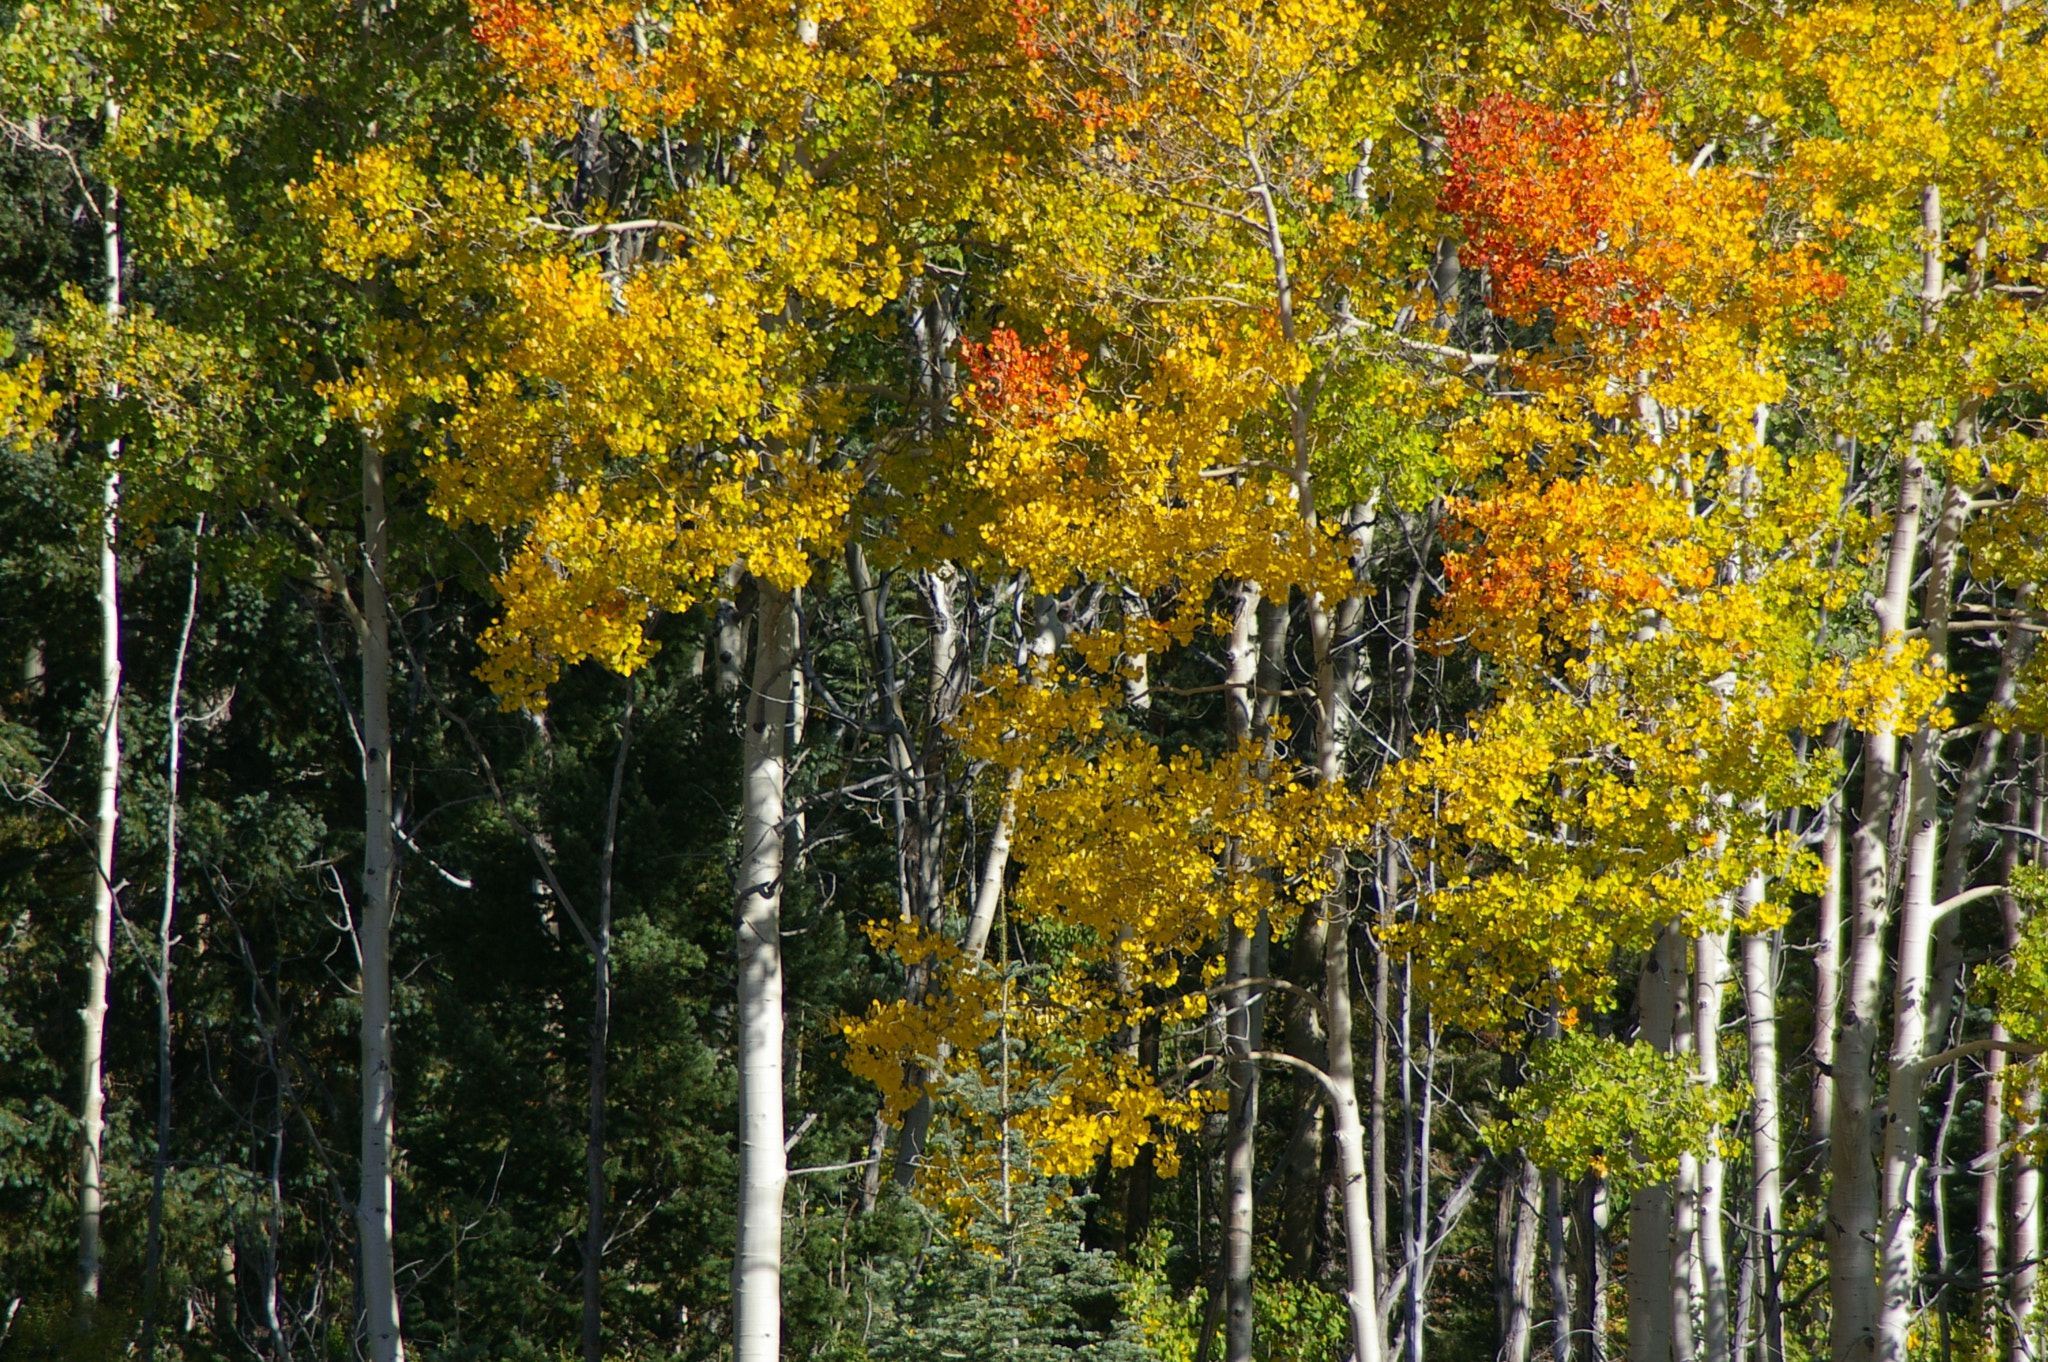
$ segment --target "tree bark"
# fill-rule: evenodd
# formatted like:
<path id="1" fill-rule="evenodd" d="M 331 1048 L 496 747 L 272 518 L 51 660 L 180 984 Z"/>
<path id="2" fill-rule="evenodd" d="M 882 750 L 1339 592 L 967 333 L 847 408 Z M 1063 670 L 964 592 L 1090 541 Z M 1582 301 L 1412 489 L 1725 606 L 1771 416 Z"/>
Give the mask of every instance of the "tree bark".
<path id="1" fill-rule="evenodd" d="M 2041 1354 L 2028 1330 L 2035 1310 L 2041 1248 L 2042 1179 L 2040 1162 L 2030 1143 L 2023 1142 L 2013 1151 L 2010 1270 L 2006 1302 L 2008 1317 L 2008 1362 L 2037 1362 Z M 2044 827 L 2048 827 L 2048 745 L 2037 739 L 2030 794 L 2030 859 L 2037 868 L 2043 861 Z M 2042 1118 L 2043 1094 L 2039 1065 L 2031 1066 L 2012 1117 L 2015 1130 L 2029 1129 Z M 2019 924 L 2016 916 L 2008 923 L 2008 939 L 2016 939 Z"/>
<path id="2" fill-rule="evenodd" d="M 1700 1159 L 1697 1233 L 1704 1362 L 1731 1362 L 1730 1300 L 1726 1264 L 1723 1207 L 1726 1168 L 1717 1146 L 1710 1145 Z M 1697 1071 L 1702 1083 L 1715 1087 L 1720 1081 L 1718 1041 L 1727 973 L 1727 934 L 1724 930 L 1703 932 L 1696 942 L 1695 991 L 1692 1010 Z"/>
<path id="3" fill-rule="evenodd" d="M 1338 1158 L 1339 1190 L 1345 1230 L 1347 1271 L 1346 1294 L 1352 1324 L 1353 1362 L 1381 1362 L 1383 1354 L 1372 1248 L 1373 1234 L 1366 1193 L 1366 1170 L 1353 1055 L 1350 924 L 1333 918 L 1325 932 L 1324 981 L 1329 1087 L 1333 1140 Z"/>
<path id="4" fill-rule="evenodd" d="M 145 1362 L 155 1358 L 162 1256 L 162 1215 L 172 1121 L 172 994 L 174 934 L 178 884 L 178 805 L 182 749 L 182 682 L 196 616 L 199 582 L 198 540 L 205 526 L 202 514 L 195 529 L 186 611 L 174 657 L 167 709 L 167 729 L 164 893 L 157 934 L 157 960 L 152 980 L 157 1003 L 157 1113 L 144 1267 L 142 1349 Z"/>
<path id="5" fill-rule="evenodd" d="M 1829 1138 L 1834 1097 L 1833 1076 L 1837 1015 L 1841 984 L 1843 820 L 1842 793 L 1837 789 L 1818 812 L 1822 822 L 1819 856 L 1822 877 L 1818 899 L 1818 923 L 1814 953 L 1814 1025 L 1812 1041 L 1814 1068 L 1808 1120 L 1813 1145 L 1825 1147 Z"/>
<path id="6" fill-rule="evenodd" d="M 1672 1267 L 1673 1186 L 1669 1181 L 1635 1188 L 1630 1199 L 1628 1250 L 1628 1338 L 1630 1362 L 1671 1362 L 1673 1333 L 1671 1281 Z M 1639 1039 L 1667 1053 L 1672 1046 L 1675 997 L 1683 962 L 1683 938 L 1667 927 L 1645 959 L 1638 982 Z"/>
<path id="7" fill-rule="evenodd" d="M 2040 1353 L 2029 1330 L 2036 1304 L 2041 1246 L 2041 1166 L 2031 1147 L 2023 1143 L 2014 1152 L 2013 1163 L 2011 1275 L 2007 1303 L 2009 1330 L 2008 1362 L 2038 1362 Z M 2036 1069 L 2031 1069 L 2013 1117 L 2016 1128 L 2027 1129 L 2042 1118 L 2042 1083 Z"/>
<path id="8" fill-rule="evenodd" d="M 784 866 L 783 827 L 789 739 L 788 724 L 796 638 L 794 594 L 757 579 L 753 683 L 746 702 L 739 871 L 736 888 L 738 961 L 740 1182 L 733 1278 L 734 1362 L 779 1362 L 781 1343 L 780 1286 L 783 1199 L 787 1173 L 784 1145 L 783 1039 L 784 1031 L 780 917 Z"/>
<path id="9" fill-rule="evenodd" d="M 1930 993 L 1930 952 L 1935 922 L 1935 893 L 1940 836 L 1939 785 L 1943 737 L 1924 723 L 1916 734 L 1909 757 L 1906 855 L 1900 903 L 1893 1008 L 1894 1032 L 1889 1064 L 1881 1187 L 1881 1224 L 1878 1255 L 1879 1297 L 1876 1350 L 1880 1362 L 1905 1362 L 1917 1283 L 1918 1179 L 1923 1166 L 1921 1109 L 1930 1014 L 1937 1009 Z M 1945 666 L 1952 582 L 1957 550 L 1970 502 L 1969 492 L 1951 478 L 1937 526 L 1922 609 L 1922 627 L 1935 667 Z M 1938 223 L 1938 208 L 1929 211 Z"/>
<path id="10" fill-rule="evenodd" d="M 391 729 L 389 708 L 390 638 L 386 593 L 389 563 L 389 532 L 383 454 L 375 438 L 362 440 L 362 484 L 364 511 L 362 597 L 358 630 L 362 667 L 362 723 L 365 825 L 362 915 L 357 929 L 361 976 L 361 1080 L 360 1185 L 357 1208 L 365 1337 L 371 1362 L 401 1362 L 404 1352 L 395 1272 L 393 1182 L 395 1095 L 392 1053 L 390 938 L 395 903 Z"/>
<path id="11" fill-rule="evenodd" d="M 1681 1153 L 1673 1189 L 1671 1234 L 1671 1270 L 1668 1290 L 1671 1300 L 1672 1351 L 1677 1362 L 1690 1362 L 1695 1357 L 1697 1344 L 1694 1321 L 1704 1291 L 1700 1249 L 1700 1158 L 1689 1152 Z M 1695 1063 L 1694 997 L 1687 965 L 1687 942 L 1672 924 L 1673 948 L 1670 960 L 1673 991 L 1672 1053 Z"/>
<path id="12" fill-rule="evenodd" d="M 1373 948 L 1374 968 L 1370 1110 L 1372 1138 L 1370 1207 L 1372 1218 L 1375 1273 L 1378 1280 L 1388 1279 L 1388 1156 L 1387 1088 L 1389 1074 L 1390 972 L 1388 955 L 1380 937 L 1375 937 Z M 1394 892 L 1398 881 L 1391 848 L 1387 854 L 1379 927 L 1383 930 L 1392 921 Z"/>
<path id="13" fill-rule="evenodd" d="M 1611 1212 L 1605 1178 L 1590 1172 L 1580 1185 L 1576 1211 L 1578 1238 L 1578 1294 L 1574 1311 L 1573 1336 L 1581 1346 L 1580 1362 L 1608 1362 L 1608 1291 L 1611 1278 L 1611 1248 L 1608 1237 Z"/>
<path id="14" fill-rule="evenodd" d="M 1253 1056 L 1260 1046 L 1251 991 L 1244 982 L 1254 976 L 1254 935 L 1243 923 L 1231 921 L 1224 927 L 1228 1017 L 1225 1027 L 1229 1105 L 1226 1123 L 1224 1206 L 1222 1219 L 1226 1362 L 1251 1362 L 1254 1343 L 1253 1272 L 1255 1167 L 1259 1085 L 1258 1066 Z M 1225 730 L 1231 747 L 1240 747 L 1253 737 L 1261 702 L 1255 692 L 1259 655 L 1252 642 L 1263 604 L 1259 585 L 1253 581 L 1239 584 L 1238 598 L 1225 653 Z M 1250 874 L 1234 844 L 1228 853 L 1231 874 Z"/>
<path id="15" fill-rule="evenodd" d="M 1574 1349 L 1570 1271 L 1571 1261 L 1567 1249 L 1567 1225 L 1569 1213 L 1564 1182 L 1556 1173 L 1545 1173 L 1543 1187 L 1543 1208 L 1548 1291 L 1551 1310 L 1551 1362 L 1570 1362 Z"/>
<path id="16" fill-rule="evenodd" d="M 1898 736 L 1881 723 L 1864 734 L 1862 783 L 1858 821 L 1851 840 L 1851 921 L 1835 1048 L 1829 1165 L 1832 1176 L 1825 1224 L 1830 1292 L 1830 1347 L 1832 1362 L 1861 1362 L 1875 1355 L 1878 1303 L 1872 1246 L 1877 1240 L 1879 1197 L 1871 1124 L 1878 1014 L 1889 914 L 1889 839 L 1896 799 Z M 1918 457 L 1908 457 L 1901 470 L 1901 487 L 1886 556 L 1884 588 L 1875 606 L 1883 651 L 1894 657 L 1903 645 L 1909 588 L 1913 579 L 1923 491 L 1923 469 Z"/>
<path id="17" fill-rule="evenodd" d="M 592 924 L 593 954 L 593 1010 L 590 1030 L 586 1157 L 586 1231 L 584 1251 L 582 1341 L 585 1362 L 603 1362 L 602 1325 L 602 1259 L 605 1247 L 606 1180 L 605 1175 L 607 1054 L 612 998 L 612 932 L 615 854 L 620 805 L 630 745 L 635 699 L 635 685 L 629 678 L 621 716 L 619 740 L 607 803 L 600 861 L 596 921 Z"/>
<path id="18" fill-rule="evenodd" d="M 1783 1362 L 1784 1351 L 1780 1286 L 1784 1246 L 1776 1000 L 1772 938 L 1764 933 L 1746 933 L 1742 940 L 1742 968 L 1750 1083 L 1753 1091 L 1751 1123 L 1752 1192 L 1751 1207 L 1757 1276 L 1754 1297 L 1760 1307 L 1754 1322 L 1759 1362 Z M 1765 887 L 1760 876 L 1745 887 L 1745 908 L 1751 910 L 1762 902 Z"/>
<path id="19" fill-rule="evenodd" d="M 1494 1280 L 1497 1334 L 1496 1358 L 1501 1362 L 1529 1362 L 1534 1314 L 1534 1275 L 1542 1200 L 1541 1173 L 1525 1154 L 1512 1155 L 1511 1170 L 1502 1184 L 1496 1218 Z"/>
<path id="20" fill-rule="evenodd" d="M 100 688 L 100 751 L 89 900 L 87 979 L 83 1009 L 79 1165 L 78 1297 L 81 1321 L 92 1323 L 101 1290 L 104 1106 L 104 1045 L 111 963 L 115 857 L 121 772 L 120 713 L 121 651 L 117 540 L 119 519 L 121 442 L 113 439 L 105 444 L 102 480 L 102 519 L 99 536 Z M 118 192 L 110 186 L 105 192 L 102 226 L 104 311 L 111 327 L 122 312 L 122 241 Z M 110 97 L 103 105 L 105 133 L 111 139 L 120 117 L 120 106 Z"/>

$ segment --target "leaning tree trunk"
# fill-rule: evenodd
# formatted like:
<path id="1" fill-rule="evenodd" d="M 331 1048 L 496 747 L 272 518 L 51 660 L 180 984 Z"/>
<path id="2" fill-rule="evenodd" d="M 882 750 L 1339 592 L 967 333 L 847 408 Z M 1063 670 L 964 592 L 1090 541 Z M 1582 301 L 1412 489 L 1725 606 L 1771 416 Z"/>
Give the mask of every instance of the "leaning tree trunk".
<path id="1" fill-rule="evenodd" d="M 360 1185 L 357 1208 L 364 1325 L 371 1362 L 400 1362 L 404 1355 L 395 1271 L 393 1185 L 395 1099 L 392 1051 L 390 937 L 394 908 L 394 816 L 389 689 L 391 657 L 386 591 L 389 561 L 389 532 L 382 451 L 374 438 L 365 437 L 361 448 L 364 515 L 362 598 L 358 626 L 362 671 L 362 725 L 365 826 L 362 911 L 358 931 L 361 977 L 361 1074 Z"/>
<path id="2" fill-rule="evenodd" d="M 780 1284 L 783 1200 L 787 1174 L 784 1144 L 783 1035 L 784 1030 L 780 914 L 784 866 L 783 828 L 789 738 L 788 725 L 796 636 L 794 595 L 757 578 L 753 686 L 746 702 L 740 852 L 736 890 L 738 954 L 740 1181 L 733 1279 L 734 1362 L 779 1362 L 781 1345 Z"/>

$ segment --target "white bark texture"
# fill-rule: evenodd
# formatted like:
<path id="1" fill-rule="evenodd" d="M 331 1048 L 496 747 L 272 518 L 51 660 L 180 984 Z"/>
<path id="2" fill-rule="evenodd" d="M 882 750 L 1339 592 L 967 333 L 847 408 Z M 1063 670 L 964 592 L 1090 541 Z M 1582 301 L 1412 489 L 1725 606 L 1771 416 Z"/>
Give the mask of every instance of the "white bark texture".
<path id="1" fill-rule="evenodd" d="M 1830 1131 L 1834 1096 L 1832 1076 L 1842 960 L 1842 882 L 1843 836 L 1842 797 L 1838 791 L 1822 806 L 1819 856 L 1822 879 L 1819 891 L 1817 935 L 1814 950 L 1814 995 L 1813 1076 L 1809 1114 L 1810 1141 L 1824 1146 Z"/>
<path id="2" fill-rule="evenodd" d="M 1829 1272 L 1831 1355 L 1833 1362 L 1859 1362 L 1874 1355 L 1878 1308 L 1873 1245 L 1877 1242 L 1879 1198 L 1871 1126 L 1878 1013 L 1889 915 L 1889 833 L 1896 801 L 1898 735 L 1881 726 L 1865 732 L 1859 817 L 1851 842 L 1851 920 L 1836 1033 L 1829 1165 L 1832 1176 L 1825 1226 Z M 1923 491 L 1923 469 L 1914 457 L 1902 466 L 1899 498 L 1886 554 L 1884 589 L 1875 606 L 1883 651 L 1894 656 L 1903 644 L 1909 591 L 1914 573 Z"/>
<path id="3" fill-rule="evenodd" d="M 780 920 L 791 679 L 796 647 L 795 602 L 791 593 L 757 580 L 753 683 L 746 700 L 736 924 L 738 955 L 740 1181 L 733 1277 L 734 1362 L 779 1362 L 781 1341 L 780 1284 L 783 1203 L 787 1172 L 784 1142 L 783 1039 L 784 1028 Z"/>
<path id="4" fill-rule="evenodd" d="M 1503 1180 L 1496 1218 L 1494 1280 L 1496 1301 L 1497 1362 L 1529 1362 L 1534 1320 L 1534 1272 L 1537 1254 L 1541 1173 L 1525 1154 L 1510 1155 L 1509 1171 Z"/>
<path id="5" fill-rule="evenodd" d="M 87 982 L 83 1009 L 79 1214 L 79 1295 L 88 1305 L 98 1299 L 101 1287 L 102 1151 L 104 1131 L 104 1049 L 112 941 L 114 865 L 121 767 L 119 687 L 121 682 L 120 617 L 116 539 L 120 479 L 113 460 L 119 446 L 110 444 L 103 488 L 103 527 L 100 546 L 101 689 L 100 706 L 101 738 L 89 903 Z"/>
<path id="6" fill-rule="evenodd" d="M 1725 1163 L 1717 1149 L 1710 1147 L 1700 1160 L 1698 1212 L 1698 1260 L 1701 1285 L 1700 1306 L 1704 1362 L 1729 1362 L 1731 1355 L 1730 1303 L 1723 1216 L 1723 1199 L 1726 1174 Z M 1718 1040 L 1727 970 L 1727 934 L 1725 930 L 1704 932 L 1697 940 L 1693 1016 L 1697 1071 L 1703 1084 L 1718 1085 L 1720 1078 Z"/>
<path id="7" fill-rule="evenodd" d="M 1753 1322 L 1760 1362 L 1780 1362 L 1784 1354 L 1778 1290 L 1784 1249 L 1778 1073 L 1776 997 L 1771 938 L 1762 933 L 1747 933 L 1742 940 L 1742 977 L 1747 1025 L 1749 1078 L 1753 1093 L 1750 1128 L 1752 1165 L 1751 1215 L 1761 1279 L 1757 1296 L 1761 1318 Z M 1762 903 L 1765 886 L 1760 876 L 1745 887 L 1744 902 L 1747 911 Z"/>
<path id="8" fill-rule="evenodd" d="M 112 942 L 114 867 L 121 767 L 119 688 L 121 669 L 117 539 L 120 487 L 119 440 L 105 446 L 102 488 L 102 521 L 99 550 L 99 603 L 101 632 L 100 707 L 101 741 L 89 899 L 87 986 L 82 1010 L 82 1089 L 80 1106 L 78 1292 L 82 1308 L 91 1311 L 101 1292 L 101 1223 L 103 1210 L 104 1048 Z M 103 306 L 110 325 L 118 320 L 122 309 L 122 243 L 117 192 L 107 189 L 103 217 Z M 119 105 L 109 98 L 103 109 L 106 134 L 111 137 L 120 115 Z"/>
<path id="9" fill-rule="evenodd" d="M 382 452 L 375 439 L 362 441 L 363 577 L 358 628 L 362 668 L 362 724 L 365 831 L 361 916 L 357 928 L 361 975 L 361 1070 L 360 1181 L 357 1209 L 361 1271 L 361 1304 L 367 1351 L 373 1362 L 401 1362 L 404 1352 L 395 1271 L 393 1166 L 395 1130 L 395 1089 L 392 1055 L 390 937 L 395 903 L 391 729 L 389 709 L 390 637 L 386 588 L 389 560 L 389 532 Z"/>
<path id="10" fill-rule="evenodd" d="M 1921 1103 L 1924 1087 L 1930 1010 L 1937 1004 L 1930 994 L 1930 953 L 1935 927 L 1935 895 L 1940 834 L 1938 805 L 1942 734 L 1923 725 L 1915 736 L 1909 758 L 1905 864 L 1901 890 L 1893 1004 L 1894 1031 L 1890 1058 L 1882 1156 L 1876 1354 L 1884 1362 L 1906 1362 L 1917 1278 L 1918 1182 L 1923 1165 Z M 1922 628 L 1937 667 L 1946 654 L 1951 580 L 1970 495 L 1952 480 L 1944 497 L 1923 601 Z"/>
<path id="11" fill-rule="evenodd" d="M 1351 962 L 1349 923 L 1333 920 L 1326 934 L 1324 995 L 1327 1017 L 1329 1091 L 1346 1241 L 1346 1294 L 1352 1322 L 1354 1362 L 1382 1362 L 1383 1353 L 1376 1297 L 1371 1219 L 1368 1211 L 1363 1130 L 1360 1114 L 1353 1057 L 1353 1010 L 1350 990 Z"/>
<path id="12" fill-rule="evenodd" d="M 1670 1362 L 1672 1355 L 1671 1243 L 1673 1187 L 1669 1182 L 1636 1187 L 1630 1198 L 1628 1246 L 1628 1362 Z M 1674 995 L 1682 966 L 1683 942 L 1675 931 L 1667 929 L 1646 957 L 1638 983 L 1639 1038 L 1661 1050 L 1669 1050 L 1673 1037 Z"/>

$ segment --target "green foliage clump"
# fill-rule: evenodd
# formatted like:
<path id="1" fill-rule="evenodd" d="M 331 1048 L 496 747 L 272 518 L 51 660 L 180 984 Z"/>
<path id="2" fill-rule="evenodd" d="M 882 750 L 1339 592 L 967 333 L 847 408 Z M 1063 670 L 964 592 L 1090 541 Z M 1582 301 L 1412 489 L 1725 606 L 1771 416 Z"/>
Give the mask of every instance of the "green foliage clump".
<path id="1" fill-rule="evenodd" d="M 1492 1127 L 1491 1140 L 1499 1149 L 1523 1148 L 1538 1166 L 1572 1180 L 1591 1172 L 1604 1175 L 1619 1192 L 1673 1177 L 1683 1154 L 1703 1154 L 1717 1145 L 1719 1127 L 1741 1115 L 1749 1098 L 1745 1088 L 1700 1084 L 1683 1057 L 1668 1055 L 1642 1040 L 1627 1044 L 1576 1031 L 1537 1046 L 1530 1060 L 1530 1082 L 1507 1097 L 1511 1118 Z"/>

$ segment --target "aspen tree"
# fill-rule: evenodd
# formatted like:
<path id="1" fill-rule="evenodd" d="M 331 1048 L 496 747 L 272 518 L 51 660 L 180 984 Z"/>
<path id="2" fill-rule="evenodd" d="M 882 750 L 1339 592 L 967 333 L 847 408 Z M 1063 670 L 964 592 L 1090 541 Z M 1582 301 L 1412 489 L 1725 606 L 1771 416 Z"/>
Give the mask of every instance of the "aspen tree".
<path id="1" fill-rule="evenodd" d="M 99 689 L 100 748 L 94 821 L 93 854 L 88 883 L 89 916 L 86 994 L 83 1008 L 80 1137 L 78 1291 L 83 1311 L 89 1316 L 101 1292 L 102 1250 L 105 1032 L 113 939 L 116 845 L 122 765 L 120 724 L 121 628 L 117 542 L 121 481 L 118 439 L 105 445 L 98 561 L 101 650 Z M 110 328 L 119 322 L 123 304 L 123 258 L 118 191 L 109 188 L 100 212 L 103 251 L 102 300 Z M 104 136 L 115 137 L 121 105 L 110 95 L 103 104 Z"/>

